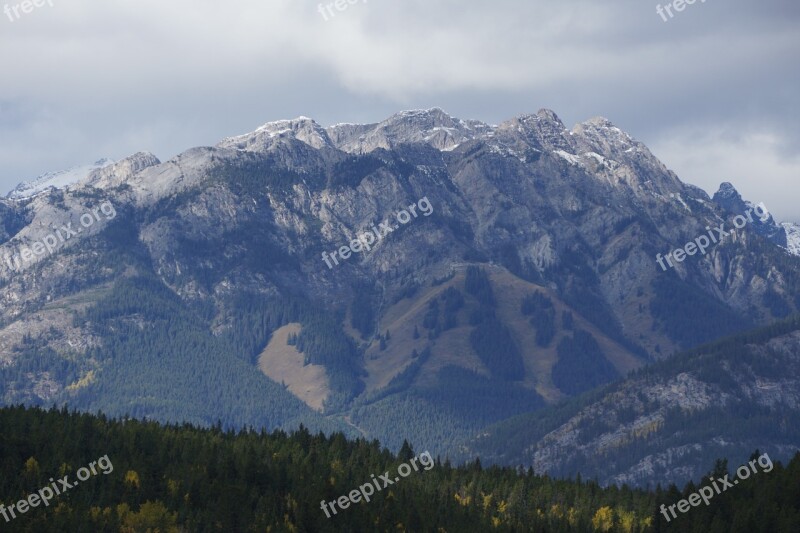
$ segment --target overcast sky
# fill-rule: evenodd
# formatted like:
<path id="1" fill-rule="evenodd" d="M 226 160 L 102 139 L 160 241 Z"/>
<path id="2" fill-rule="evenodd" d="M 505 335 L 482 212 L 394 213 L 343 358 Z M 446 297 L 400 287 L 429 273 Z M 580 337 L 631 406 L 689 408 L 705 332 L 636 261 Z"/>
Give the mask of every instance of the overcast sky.
<path id="1" fill-rule="evenodd" d="M 731 181 L 748 200 L 765 203 L 778 219 L 800 222 L 800 0 L 698 0 L 664 22 L 654 0 L 359 0 L 342 11 L 320 14 L 318 0 L 36 0 L 45 4 L 29 13 L 0 14 L 0 189 L 3 193 L 26 178 L 107 157 L 118 159 L 138 151 L 151 151 L 163 161 L 192 146 L 214 144 L 223 137 L 251 131 L 264 122 L 306 114 L 325 126 L 339 122 L 376 122 L 400 110 L 439 106 L 452 115 L 495 123 L 545 107 L 555 110 L 567 126 L 601 114 L 644 143 L 684 180 L 713 193 L 722 181 Z M 9 0 L 9 9 L 22 0 Z"/>

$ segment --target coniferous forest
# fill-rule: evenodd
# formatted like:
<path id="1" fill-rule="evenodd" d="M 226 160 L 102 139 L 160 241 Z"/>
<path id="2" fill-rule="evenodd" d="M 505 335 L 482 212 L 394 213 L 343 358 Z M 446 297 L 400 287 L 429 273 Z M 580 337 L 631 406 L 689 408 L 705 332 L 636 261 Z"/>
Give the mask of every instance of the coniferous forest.
<path id="1" fill-rule="evenodd" d="M 775 461 L 774 470 L 753 477 L 667 524 L 658 510 L 661 504 L 672 504 L 698 489 L 691 483 L 682 489 L 673 486 L 647 491 L 618 487 L 603 488 L 590 480 L 556 480 L 530 471 L 495 467 L 483 469 L 478 460 L 458 467 L 437 460 L 429 470 L 421 469 L 375 493 L 370 501 L 353 504 L 328 518 L 321 508 L 321 501 L 333 501 L 388 471 L 392 477 L 398 466 L 423 452 L 405 444 L 396 456 L 373 441 L 349 440 L 342 434 L 313 434 L 303 428 L 296 432 L 225 431 L 220 426 L 201 428 L 125 419 L 112 421 L 104 416 L 20 407 L 0 408 L 0 459 L 5 476 L 0 481 L 0 501 L 6 508 L 51 483 L 50 478 L 76 480 L 76 470 L 105 455 L 113 466 L 48 502 L 0 523 L 4 532 L 149 532 L 210 531 L 231 532 L 402 531 L 419 532 L 524 531 L 553 532 L 586 531 L 626 532 L 694 531 L 701 532 L 796 532 L 800 526 L 800 453 L 785 466 Z M 708 469 L 720 476 L 728 467 L 722 460 Z"/>

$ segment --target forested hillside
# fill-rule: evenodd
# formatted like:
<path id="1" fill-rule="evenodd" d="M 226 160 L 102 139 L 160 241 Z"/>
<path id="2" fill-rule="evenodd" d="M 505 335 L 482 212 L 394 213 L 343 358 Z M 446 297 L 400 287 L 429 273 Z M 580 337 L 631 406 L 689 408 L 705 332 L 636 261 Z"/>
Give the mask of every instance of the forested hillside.
<path id="1" fill-rule="evenodd" d="M 0 519 L 3 531 L 36 533 L 74 531 L 134 532 L 392 531 L 429 532 L 532 531 L 542 532 L 599 531 L 624 532 L 684 531 L 723 532 L 795 532 L 800 521 L 800 454 L 785 468 L 776 462 L 770 473 L 765 472 L 716 497 L 709 507 L 694 508 L 680 518 L 680 526 L 667 528 L 658 510 L 660 503 L 673 504 L 696 488 L 650 492 L 625 488 L 601 488 L 593 482 L 557 480 L 507 468 L 483 469 L 478 461 L 456 468 L 437 459 L 397 480 L 398 465 L 425 454 L 405 444 L 397 456 L 371 441 L 348 441 L 342 434 L 314 435 L 303 429 L 290 435 L 284 433 L 226 432 L 219 428 L 199 429 L 189 426 L 168 426 L 133 420 L 113 421 L 101 416 L 17 407 L 0 408 L 0 499 L 10 520 Z M 321 507 L 321 501 L 330 502 L 375 479 L 387 473 L 392 485 L 374 492 L 369 502 L 354 503 L 328 517 Z M 13 518 L 7 508 L 46 486 L 62 477 L 74 486 L 45 505 L 29 509 Z M 105 470 L 76 484 L 77 470 L 106 455 Z M 725 464 L 718 463 L 715 470 L 720 476 Z"/>
<path id="2" fill-rule="evenodd" d="M 40 405 L 64 404 L 92 412 L 100 410 L 113 416 L 127 416 L 171 422 L 186 422 L 208 426 L 221 419 L 226 427 L 297 428 L 302 421 L 308 427 L 329 432 L 337 430 L 348 431 L 347 427 L 320 416 L 279 385 L 251 369 L 258 350 L 274 329 L 292 318 L 321 325 L 304 336 L 308 345 L 307 356 L 313 360 L 345 352 L 341 350 L 325 352 L 325 327 L 331 319 L 300 301 L 268 301 L 242 297 L 235 303 L 239 313 L 230 318 L 231 329 L 227 335 L 215 336 L 208 331 L 207 311 L 201 307 L 188 308 L 160 280 L 144 275 L 121 279 L 99 297 L 92 308 L 74 315 L 75 323 L 90 324 L 93 334 L 107 339 L 104 345 L 90 348 L 87 358 L 60 359 L 44 340 L 26 337 L 18 349 L 19 366 L 0 368 L 0 395 Z M 50 395 L 48 399 L 18 397 L 16 391 L 29 374 L 46 370 L 51 378 L 73 383 L 57 395 Z M 349 347 L 342 334 L 334 332 L 329 339 Z M 345 370 L 339 380 L 349 384 Z M 143 317 L 147 317 L 147 327 L 143 327 Z M 102 373 L 104 380 L 95 379 Z M 315 337 L 313 331 L 323 331 Z"/>

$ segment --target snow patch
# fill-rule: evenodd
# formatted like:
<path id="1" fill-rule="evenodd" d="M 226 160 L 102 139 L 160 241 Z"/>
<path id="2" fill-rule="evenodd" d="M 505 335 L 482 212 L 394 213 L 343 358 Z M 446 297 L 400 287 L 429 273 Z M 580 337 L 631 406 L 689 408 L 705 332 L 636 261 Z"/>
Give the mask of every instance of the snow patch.
<path id="1" fill-rule="evenodd" d="M 78 166 L 65 170 L 54 172 L 48 172 L 32 180 L 23 182 L 18 185 L 11 191 L 7 194 L 7 198 L 16 199 L 23 199 L 32 197 L 52 187 L 58 189 L 62 188 L 80 181 L 88 177 L 90 173 L 98 169 L 102 169 L 115 163 L 112 159 L 104 158 L 91 164 Z"/>
<path id="2" fill-rule="evenodd" d="M 580 159 L 576 155 L 566 152 L 562 150 L 556 150 L 553 152 L 567 161 L 571 164 L 576 165 L 580 165 Z"/>
<path id="3" fill-rule="evenodd" d="M 780 225 L 785 229 L 787 238 L 787 250 L 793 255 L 800 256 L 800 225 L 789 222 L 785 222 Z"/>
<path id="4" fill-rule="evenodd" d="M 681 198 L 680 193 L 672 193 L 671 192 L 670 197 L 675 198 L 679 201 L 686 210 L 691 213 L 692 211 L 689 205 Z"/>

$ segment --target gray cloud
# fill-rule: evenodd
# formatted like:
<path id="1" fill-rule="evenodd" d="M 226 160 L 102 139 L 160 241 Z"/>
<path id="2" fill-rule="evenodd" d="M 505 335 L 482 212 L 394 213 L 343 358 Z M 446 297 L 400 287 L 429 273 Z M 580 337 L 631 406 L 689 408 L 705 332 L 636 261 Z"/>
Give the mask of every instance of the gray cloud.
<path id="1" fill-rule="evenodd" d="M 370 0 L 356 3 L 326 21 L 318 11 L 319 2 L 304 0 L 234 0 L 223 4 L 212 0 L 130 1 L 56 0 L 12 22 L 0 14 L 0 50 L 4 51 L 0 97 L 0 189 L 7 190 L 23 179 L 105 156 L 117 158 L 146 149 L 165 159 L 191 146 L 214 143 L 222 137 L 251 130 L 269 120 L 308 114 L 322 123 L 377 121 L 400 109 L 439 106 L 455 115 L 496 122 L 543 107 L 552 108 L 569 124 L 602 114 L 646 144 L 683 178 L 712 192 L 720 181 L 732 181 L 750 200 L 766 202 L 780 219 L 800 220 L 798 169 L 800 72 L 794 67 L 800 48 L 800 3 L 793 1 L 698 0 L 666 23 L 656 13 L 657 0 L 551 1 Z"/>

